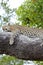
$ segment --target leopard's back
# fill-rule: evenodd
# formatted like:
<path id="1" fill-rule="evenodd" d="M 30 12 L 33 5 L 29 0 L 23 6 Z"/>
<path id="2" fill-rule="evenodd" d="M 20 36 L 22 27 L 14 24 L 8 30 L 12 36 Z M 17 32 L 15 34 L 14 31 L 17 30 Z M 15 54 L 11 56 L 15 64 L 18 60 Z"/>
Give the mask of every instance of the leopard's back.
<path id="1" fill-rule="evenodd" d="M 6 25 L 8 26 L 3 26 L 3 30 L 8 30 L 6 31 L 10 32 L 8 31 L 13 32 L 19 31 L 21 35 L 22 34 L 28 36 L 36 36 L 43 37 L 43 29 L 34 28 L 30 28 L 25 26 L 17 25 Z"/>

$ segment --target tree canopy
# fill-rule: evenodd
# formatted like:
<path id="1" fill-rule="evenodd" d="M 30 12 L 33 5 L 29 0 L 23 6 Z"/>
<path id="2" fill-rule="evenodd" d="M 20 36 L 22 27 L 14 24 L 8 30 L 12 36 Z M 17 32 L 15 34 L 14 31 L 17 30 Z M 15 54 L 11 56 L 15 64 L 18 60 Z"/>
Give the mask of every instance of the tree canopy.
<path id="1" fill-rule="evenodd" d="M 23 25 L 27 25 L 28 24 L 30 26 L 43 27 L 43 0 L 26 0 L 16 11 L 17 17 L 18 15 L 18 20 L 20 20 L 21 21 Z"/>

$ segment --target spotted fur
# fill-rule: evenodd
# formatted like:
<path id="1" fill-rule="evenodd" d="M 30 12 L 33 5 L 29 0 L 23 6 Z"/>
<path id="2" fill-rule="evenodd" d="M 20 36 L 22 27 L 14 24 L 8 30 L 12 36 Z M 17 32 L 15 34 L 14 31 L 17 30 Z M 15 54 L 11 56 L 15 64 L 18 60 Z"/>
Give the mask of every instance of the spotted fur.
<path id="1" fill-rule="evenodd" d="M 34 28 L 30 28 L 25 26 L 17 25 L 6 25 L 2 27 L 3 30 L 9 32 L 13 32 L 14 33 L 19 32 L 21 34 L 32 37 L 38 36 L 42 38 L 43 38 L 43 29 Z"/>

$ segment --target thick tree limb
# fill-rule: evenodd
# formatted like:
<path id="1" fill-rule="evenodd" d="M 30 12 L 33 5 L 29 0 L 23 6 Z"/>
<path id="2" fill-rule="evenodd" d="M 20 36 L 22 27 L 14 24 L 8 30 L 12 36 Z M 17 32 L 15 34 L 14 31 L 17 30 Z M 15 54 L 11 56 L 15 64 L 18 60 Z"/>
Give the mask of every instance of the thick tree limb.
<path id="1" fill-rule="evenodd" d="M 43 60 L 43 39 L 39 37 L 36 37 L 32 38 L 34 37 L 30 38 L 26 36 L 21 34 L 17 34 L 16 37 L 13 33 L 9 32 L 0 32 L 0 54 L 5 54 L 17 57 L 17 58 L 27 60 Z M 11 35 L 14 35 L 12 39 L 13 39 L 13 43 L 11 44 L 10 45 L 11 40 L 10 42 L 11 38 Z M 43 35 L 42 34 L 42 36 L 43 36 Z"/>

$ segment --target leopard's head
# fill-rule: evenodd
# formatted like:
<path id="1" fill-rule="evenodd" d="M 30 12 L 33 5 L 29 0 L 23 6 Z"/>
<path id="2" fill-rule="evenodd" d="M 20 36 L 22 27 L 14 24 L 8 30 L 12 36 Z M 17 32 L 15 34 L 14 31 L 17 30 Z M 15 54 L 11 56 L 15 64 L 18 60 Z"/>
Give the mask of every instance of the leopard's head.
<path id="1" fill-rule="evenodd" d="M 2 26 L 3 31 L 10 32 L 11 32 L 10 25 L 6 25 Z"/>

